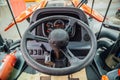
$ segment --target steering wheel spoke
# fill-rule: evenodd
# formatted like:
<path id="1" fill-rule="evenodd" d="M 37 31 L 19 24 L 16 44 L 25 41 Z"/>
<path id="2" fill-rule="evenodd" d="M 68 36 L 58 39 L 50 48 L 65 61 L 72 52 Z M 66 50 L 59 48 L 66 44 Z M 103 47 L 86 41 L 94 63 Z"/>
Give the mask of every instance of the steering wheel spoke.
<path id="1" fill-rule="evenodd" d="M 69 19 L 69 23 L 68 24 L 65 28 L 65 31 L 70 32 L 72 28 L 76 23 L 76 21 L 72 19 Z"/>
<path id="2" fill-rule="evenodd" d="M 48 42 L 48 38 L 46 37 L 34 35 L 29 32 L 27 32 L 26 35 L 27 37 L 26 38 L 31 40 L 35 40 L 44 42 Z"/>
<path id="3" fill-rule="evenodd" d="M 80 59 L 79 59 L 73 55 L 71 51 L 67 48 L 65 49 L 61 49 L 62 53 L 63 53 L 70 63 L 71 66 L 79 64 L 77 63 L 80 62 Z"/>
<path id="4" fill-rule="evenodd" d="M 90 42 L 89 44 L 87 44 L 78 42 L 74 41 L 74 42 L 72 41 L 73 42 L 69 42 L 68 47 L 70 49 L 75 50 L 84 49 L 85 50 L 86 49 L 87 50 L 91 48 Z"/>

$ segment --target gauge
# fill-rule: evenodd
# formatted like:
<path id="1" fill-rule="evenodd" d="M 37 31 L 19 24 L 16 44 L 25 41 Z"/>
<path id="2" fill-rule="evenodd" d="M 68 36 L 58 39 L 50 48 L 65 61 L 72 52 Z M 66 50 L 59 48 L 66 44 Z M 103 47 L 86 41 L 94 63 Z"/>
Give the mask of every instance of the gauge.
<path id="1" fill-rule="evenodd" d="M 65 24 L 64 23 L 62 20 L 56 20 L 54 23 L 54 27 L 57 28 L 62 28 L 63 29 Z"/>
<path id="2" fill-rule="evenodd" d="M 53 27 L 53 23 L 51 22 L 47 22 L 46 24 L 46 28 L 47 30 L 46 31 L 48 34 L 52 31 Z"/>
<path id="3" fill-rule="evenodd" d="M 46 25 L 47 28 L 52 28 L 53 27 L 53 23 L 51 22 L 47 22 Z"/>

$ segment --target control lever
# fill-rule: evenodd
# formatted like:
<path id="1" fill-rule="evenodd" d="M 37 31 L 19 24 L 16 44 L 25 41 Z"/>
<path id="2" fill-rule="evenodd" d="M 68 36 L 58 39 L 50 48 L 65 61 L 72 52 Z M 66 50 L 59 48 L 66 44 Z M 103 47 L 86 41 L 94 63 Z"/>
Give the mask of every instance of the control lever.
<path id="1" fill-rule="evenodd" d="M 46 52 L 50 53 L 50 50 L 49 52 L 43 44 L 42 43 L 40 47 Z"/>
<path id="2" fill-rule="evenodd" d="M 46 52 L 44 53 L 45 57 L 45 64 L 49 64 L 51 61 L 51 57 L 50 53 Z"/>
<path id="3" fill-rule="evenodd" d="M 112 24 L 114 23 L 103 23 L 103 26 L 107 28 L 109 28 L 115 30 L 120 31 L 120 25 Z"/>
<path id="4" fill-rule="evenodd" d="M 51 60 L 51 56 L 50 51 L 49 52 L 43 44 L 42 43 L 40 47 L 45 51 L 44 53 L 45 59 L 44 63 L 45 61 L 45 65 L 46 64 L 49 66 L 54 66 L 54 64 Z"/>

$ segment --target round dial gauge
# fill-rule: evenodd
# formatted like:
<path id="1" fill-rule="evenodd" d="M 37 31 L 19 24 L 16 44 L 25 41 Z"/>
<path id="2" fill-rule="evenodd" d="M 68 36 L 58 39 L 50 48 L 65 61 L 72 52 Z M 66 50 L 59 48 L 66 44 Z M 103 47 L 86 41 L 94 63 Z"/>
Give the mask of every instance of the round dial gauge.
<path id="1" fill-rule="evenodd" d="M 53 23 L 49 22 L 47 23 L 46 24 L 47 29 L 48 28 L 52 28 L 53 27 Z"/>
<path id="2" fill-rule="evenodd" d="M 49 33 L 52 31 L 53 27 L 53 23 L 51 22 L 47 22 L 46 25 L 47 28 L 46 32 Z"/>
<path id="3" fill-rule="evenodd" d="M 57 28 L 62 28 L 63 29 L 65 25 L 63 21 L 61 20 L 56 20 L 54 23 L 54 27 Z"/>

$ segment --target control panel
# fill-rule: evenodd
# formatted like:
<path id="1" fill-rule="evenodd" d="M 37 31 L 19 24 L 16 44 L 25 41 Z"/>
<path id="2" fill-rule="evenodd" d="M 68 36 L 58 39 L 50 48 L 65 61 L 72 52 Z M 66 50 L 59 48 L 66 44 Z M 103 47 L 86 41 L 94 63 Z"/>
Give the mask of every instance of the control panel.
<path id="1" fill-rule="evenodd" d="M 47 52 L 40 47 L 42 46 L 40 45 L 44 45 L 44 46 L 47 50 L 47 51 L 51 51 L 51 47 L 50 47 L 49 43 L 40 42 L 34 41 L 28 41 L 27 44 L 28 51 L 32 58 L 37 59 L 45 59 L 46 53 Z"/>

